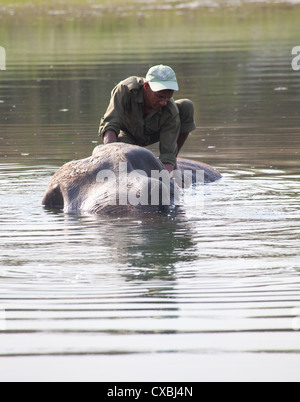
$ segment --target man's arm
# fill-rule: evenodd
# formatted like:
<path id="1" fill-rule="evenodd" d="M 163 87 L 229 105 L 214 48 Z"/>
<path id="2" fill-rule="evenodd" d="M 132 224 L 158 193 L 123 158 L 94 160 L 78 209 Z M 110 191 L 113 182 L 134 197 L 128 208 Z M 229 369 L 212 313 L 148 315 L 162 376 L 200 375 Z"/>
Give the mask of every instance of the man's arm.
<path id="1" fill-rule="evenodd" d="M 179 115 L 175 116 L 171 116 L 161 128 L 160 137 L 160 146 L 159 144 L 160 152 L 160 159 L 166 169 L 171 173 L 175 169 L 178 150 L 177 146 L 177 142 L 179 134 L 180 126 L 180 122 Z"/>
<path id="2" fill-rule="evenodd" d="M 170 163 L 163 163 L 164 166 L 166 170 L 170 173 L 174 170 L 174 165 Z"/>
<path id="3" fill-rule="evenodd" d="M 99 135 L 103 137 L 109 134 L 106 141 L 111 142 L 115 142 L 118 135 L 120 131 L 120 128 L 123 123 L 126 105 L 126 100 L 128 96 L 128 91 L 126 86 L 120 83 L 112 90 L 110 102 L 108 107 L 104 116 L 101 120 L 99 128 Z"/>
<path id="4" fill-rule="evenodd" d="M 103 142 L 105 145 L 111 143 L 117 142 L 117 137 L 116 133 L 112 130 L 109 130 L 105 132 L 103 138 Z"/>

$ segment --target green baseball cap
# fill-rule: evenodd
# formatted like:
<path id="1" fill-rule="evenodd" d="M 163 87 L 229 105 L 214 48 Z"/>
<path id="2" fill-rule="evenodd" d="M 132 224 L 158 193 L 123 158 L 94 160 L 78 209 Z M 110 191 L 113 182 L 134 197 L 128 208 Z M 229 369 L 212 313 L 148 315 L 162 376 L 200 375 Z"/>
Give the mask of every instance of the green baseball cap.
<path id="1" fill-rule="evenodd" d="M 156 92 L 164 90 L 171 90 L 178 91 L 179 89 L 175 73 L 171 67 L 162 65 L 157 65 L 150 68 L 146 76 L 146 80 L 149 84 L 152 91 Z"/>

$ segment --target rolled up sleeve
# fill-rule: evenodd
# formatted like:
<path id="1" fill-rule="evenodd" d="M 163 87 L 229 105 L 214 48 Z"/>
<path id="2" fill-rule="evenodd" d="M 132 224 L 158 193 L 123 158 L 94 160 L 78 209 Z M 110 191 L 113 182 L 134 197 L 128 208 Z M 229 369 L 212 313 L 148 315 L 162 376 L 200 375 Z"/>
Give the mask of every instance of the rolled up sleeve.
<path id="1" fill-rule="evenodd" d="M 126 97 L 125 95 L 127 91 L 127 87 L 123 85 L 119 85 L 112 90 L 110 102 L 105 114 L 103 118 L 101 119 L 98 134 L 99 132 L 99 136 L 103 136 L 107 130 L 111 130 L 115 132 L 117 136 L 119 135 L 122 125 L 124 118 L 125 110 L 126 104 L 125 106 Z"/>

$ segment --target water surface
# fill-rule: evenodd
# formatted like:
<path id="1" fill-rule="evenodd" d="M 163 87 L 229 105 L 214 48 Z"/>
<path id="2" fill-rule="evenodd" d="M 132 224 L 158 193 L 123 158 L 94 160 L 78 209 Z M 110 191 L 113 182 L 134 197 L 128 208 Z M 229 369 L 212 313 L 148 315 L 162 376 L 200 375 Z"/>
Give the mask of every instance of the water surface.
<path id="1" fill-rule="evenodd" d="M 6 380 L 171 380 L 175 381 L 256 380 L 300 380 L 300 325 L 299 204 L 299 74 L 291 69 L 291 49 L 298 44 L 299 7 L 214 10 L 206 9 L 128 15 L 121 18 L 65 14 L 36 15 L 34 19 L 1 18 L 0 43 L 7 51 L 7 70 L 0 72 L 0 358 L 0 378 Z M 204 187 L 204 207 L 192 193 L 178 214 L 130 217 L 71 216 L 44 210 L 40 204 L 50 178 L 61 165 L 69 160 L 89 156 L 99 141 L 97 134 L 100 117 L 104 113 L 112 87 L 120 80 L 130 75 L 144 75 L 150 66 L 157 63 L 169 64 L 177 71 L 180 87 L 179 97 L 191 98 L 195 105 L 197 126 L 181 155 L 209 163 L 221 170 L 223 180 Z M 153 30 L 154 17 L 159 26 Z"/>

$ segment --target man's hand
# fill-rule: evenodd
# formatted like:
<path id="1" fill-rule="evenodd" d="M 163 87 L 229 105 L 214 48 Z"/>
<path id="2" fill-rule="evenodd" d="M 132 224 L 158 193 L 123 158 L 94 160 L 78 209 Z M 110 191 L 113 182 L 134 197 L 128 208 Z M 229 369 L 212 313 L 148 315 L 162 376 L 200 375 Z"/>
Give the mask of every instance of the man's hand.
<path id="1" fill-rule="evenodd" d="M 168 163 L 163 163 L 164 166 L 166 170 L 168 170 L 169 173 L 172 174 L 170 173 L 174 170 L 174 166 L 172 164 Z"/>
<path id="2" fill-rule="evenodd" d="M 111 130 L 107 130 L 109 131 L 106 131 L 104 135 L 103 140 L 104 145 L 111 143 L 117 142 L 117 136 L 115 132 Z"/>

